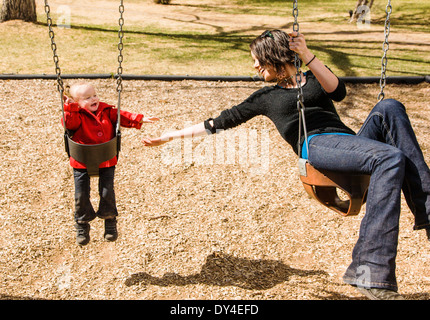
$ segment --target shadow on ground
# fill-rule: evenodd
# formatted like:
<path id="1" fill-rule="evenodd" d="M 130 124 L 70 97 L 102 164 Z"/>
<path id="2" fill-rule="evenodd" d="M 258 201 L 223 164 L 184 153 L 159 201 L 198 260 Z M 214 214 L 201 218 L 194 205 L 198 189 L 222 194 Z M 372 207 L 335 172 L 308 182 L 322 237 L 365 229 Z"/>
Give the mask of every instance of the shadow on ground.
<path id="1" fill-rule="evenodd" d="M 184 276 L 174 273 L 167 273 L 160 277 L 156 277 L 144 272 L 135 273 L 125 280 L 125 285 L 130 286 L 141 284 L 163 286 L 184 286 L 192 284 L 201 284 L 219 286 L 236 286 L 244 289 L 253 290 L 264 290 L 269 289 L 280 283 L 287 281 L 292 276 L 298 276 L 307 277 L 313 275 L 328 275 L 323 271 L 305 270 L 295 269 L 275 260 L 266 260 L 262 259 L 256 260 L 235 257 L 230 255 L 216 252 L 208 256 L 205 263 L 202 267 L 200 273 Z"/>

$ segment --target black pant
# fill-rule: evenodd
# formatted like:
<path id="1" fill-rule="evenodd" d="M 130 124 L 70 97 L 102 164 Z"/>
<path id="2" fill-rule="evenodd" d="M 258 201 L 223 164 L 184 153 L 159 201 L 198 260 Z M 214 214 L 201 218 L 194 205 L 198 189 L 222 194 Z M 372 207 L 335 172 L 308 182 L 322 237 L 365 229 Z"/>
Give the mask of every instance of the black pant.
<path id="1" fill-rule="evenodd" d="M 90 177 L 86 169 L 74 169 L 75 195 L 75 211 L 74 218 L 77 223 L 87 223 L 98 217 L 104 219 L 108 219 L 116 217 L 118 214 L 116 204 L 114 189 L 114 178 L 115 166 L 112 167 L 99 169 L 99 193 L 100 199 L 99 208 L 96 214 L 90 200 Z"/>

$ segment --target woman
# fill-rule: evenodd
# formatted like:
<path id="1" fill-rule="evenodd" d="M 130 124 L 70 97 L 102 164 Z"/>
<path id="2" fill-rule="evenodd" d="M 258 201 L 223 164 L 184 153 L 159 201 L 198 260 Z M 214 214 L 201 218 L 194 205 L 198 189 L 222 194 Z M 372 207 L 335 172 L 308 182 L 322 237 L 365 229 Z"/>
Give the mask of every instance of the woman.
<path id="1" fill-rule="evenodd" d="M 404 107 L 400 102 L 393 100 L 383 100 L 374 107 L 363 126 L 357 134 L 341 121 L 331 100 L 340 101 L 346 96 L 345 84 L 335 75 L 307 48 L 304 36 L 295 32 L 288 34 L 279 30 L 266 31 L 254 40 L 250 45 L 254 66 L 266 81 L 276 81 L 276 85 L 265 87 L 257 91 L 242 103 L 222 112 L 218 117 L 181 130 L 167 133 L 155 139 L 144 138 L 143 142 L 145 146 L 157 146 L 177 138 L 185 138 L 232 128 L 258 115 L 265 115 L 272 120 L 283 138 L 290 144 L 296 153 L 302 148 L 304 140 L 298 141 L 299 121 L 297 107 L 297 96 L 296 69 L 294 63 L 295 52 L 310 70 L 301 76 L 309 144 L 307 158 L 315 168 L 349 172 L 371 174 L 366 207 L 366 213 L 361 224 L 359 238 L 353 250 L 352 262 L 344 276 L 344 281 L 356 287 L 363 294 L 372 299 L 404 299 L 397 292 L 397 283 L 395 273 L 395 261 L 397 250 L 401 193 L 402 189 L 415 218 L 415 229 L 426 229 L 430 235 L 430 172 L 419 146 Z"/>

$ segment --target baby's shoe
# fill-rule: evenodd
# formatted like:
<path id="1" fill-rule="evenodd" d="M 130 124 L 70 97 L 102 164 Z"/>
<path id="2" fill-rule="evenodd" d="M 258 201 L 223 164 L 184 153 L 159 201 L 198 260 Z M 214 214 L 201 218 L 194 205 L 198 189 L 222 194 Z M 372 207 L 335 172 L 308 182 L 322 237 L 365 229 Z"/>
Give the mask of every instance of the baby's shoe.
<path id="1" fill-rule="evenodd" d="M 83 246 L 88 244 L 90 240 L 90 233 L 89 235 L 90 229 L 90 224 L 88 223 L 77 223 L 75 224 L 76 232 L 76 240 L 77 244 Z"/>
<path id="2" fill-rule="evenodd" d="M 115 241 L 118 237 L 117 226 L 117 222 L 116 218 L 112 218 L 110 219 L 105 219 L 104 221 L 105 229 L 104 238 L 108 241 Z"/>

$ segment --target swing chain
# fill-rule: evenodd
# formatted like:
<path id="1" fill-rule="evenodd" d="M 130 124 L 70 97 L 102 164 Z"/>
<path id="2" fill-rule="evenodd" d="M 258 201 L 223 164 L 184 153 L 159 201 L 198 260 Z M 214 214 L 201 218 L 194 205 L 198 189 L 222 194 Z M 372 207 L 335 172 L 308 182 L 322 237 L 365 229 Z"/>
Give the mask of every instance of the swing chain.
<path id="1" fill-rule="evenodd" d="M 124 7 L 123 2 L 122 0 L 120 1 L 119 10 L 120 14 L 119 23 L 119 27 L 118 36 L 119 40 L 118 47 L 119 53 L 118 58 L 118 62 L 119 64 L 117 70 L 117 92 L 121 92 L 123 88 L 122 81 L 122 75 L 123 69 L 122 65 L 123 59 L 123 50 L 124 46 L 123 43 L 124 33 L 123 29 L 124 23 L 123 12 L 124 14 Z"/>
<path id="2" fill-rule="evenodd" d="M 388 60 L 387 58 L 387 54 L 389 47 L 388 37 L 390 33 L 390 17 L 392 10 L 391 1 L 389 0 L 388 1 L 386 8 L 386 18 L 384 28 L 384 35 L 385 37 L 384 42 L 382 47 L 383 51 L 383 56 L 381 62 L 382 66 L 381 67 L 381 71 L 380 86 L 381 90 L 377 97 L 378 101 L 380 101 L 384 99 L 385 95 L 383 91 L 385 87 L 386 83 L 386 72 Z"/>
<path id="3" fill-rule="evenodd" d="M 296 76 L 295 74 L 298 93 L 298 101 L 301 105 L 303 108 L 303 91 L 301 85 L 302 81 L 302 77 L 300 69 L 301 65 L 301 62 L 298 54 L 296 53 L 295 52 L 294 63 L 294 64 L 296 68 Z M 298 8 L 298 4 L 297 0 L 294 0 L 293 7 L 293 14 L 294 20 L 293 27 L 293 31 L 298 33 L 299 35 L 299 30 L 298 15 L 299 11 Z"/>
<path id="4" fill-rule="evenodd" d="M 53 23 L 50 14 L 50 7 L 47 0 L 45 0 L 45 12 L 47 16 L 47 23 L 49 31 L 49 35 L 51 42 L 51 47 L 53 54 L 53 59 L 55 64 L 55 68 L 57 79 L 57 90 L 60 92 L 61 96 L 61 100 L 63 104 L 63 98 L 64 86 L 63 81 L 61 77 L 61 70 L 59 64 L 59 58 L 57 54 L 57 46 L 55 42 L 54 36 L 54 32 L 52 26 Z"/>
<path id="5" fill-rule="evenodd" d="M 63 81 L 61 77 L 61 70 L 59 64 L 59 58 L 57 52 L 57 46 L 54 37 L 55 37 L 54 32 L 52 26 L 53 23 L 50 14 L 50 8 L 48 0 L 44 0 L 44 7 L 47 18 L 47 23 L 49 31 L 49 35 L 51 42 L 51 47 L 53 54 L 53 59 L 55 64 L 55 68 L 57 83 L 57 89 L 59 93 L 60 103 L 62 114 L 64 126 L 64 134 L 65 140 L 66 136 L 70 134 L 69 130 L 66 128 L 65 123 L 66 123 L 64 109 L 64 85 Z M 69 150 L 67 140 L 66 141 L 65 146 L 67 154 L 69 154 Z"/>
<path id="6" fill-rule="evenodd" d="M 297 98 L 297 107 L 299 114 L 299 130 L 298 149 L 298 153 L 301 158 L 301 142 L 300 144 L 302 130 L 303 130 L 305 139 L 305 145 L 308 152 L 307 135 L 307 131 L 305 119 L 305 108 L 304 103 L 303 90 L 301 85 L 302 81 L 302 77 L 300 69 L 301 67 L 301 61 L 299 57 L 298 53 L 295 53 L 294 62 L 296 69 L 296 73 L 295 77 L 298 91 Z M 298 7 L 298 1 L 294 0 L 293 5 L 293 14 L 294 20 L 293 27 L 293 31 L 299 33 L 299 29 L 298 16 L 299 12 Z"/>
<path id="7" fill-rule="evenodd" d="M 299 12 L 298 8 L 298 4 L 297 0 L 295 0 L 293 4 L 293 14 L 294 20 L 293 27 L 293 31 L 298 32 L 299 32 L 298 16 Z"/>
<path id="8" fill-rule="evenodd" d="M 120 17 L 118 22 L 119 24 L 118 36 L 119 40 L 118 47 L 118 61 L 117 76 L 116 74 L 117 80 L 117 91 L 118 95 L 117 110 L 117 114 L 116 133 L 119 140 L 121 135 L 120 130 L 120 119 L 121 97 L 121 93 L 123 89 L 122 78 L 123 66 L 122 68 L 123 56 L 123 47 L 124 49 L 123 43 L 124 33 L 123 29 L 124 21 L 123 15 L 124 11 L 124 7 L 123 0 L 121 0 L 119 7 Z M 119 146 L 118 151 L 119 153 Z"/>

